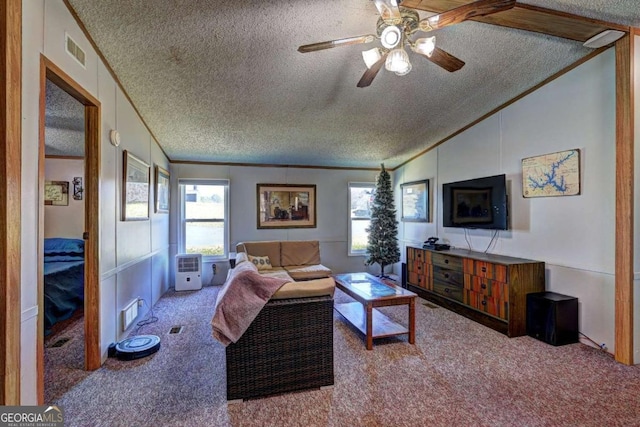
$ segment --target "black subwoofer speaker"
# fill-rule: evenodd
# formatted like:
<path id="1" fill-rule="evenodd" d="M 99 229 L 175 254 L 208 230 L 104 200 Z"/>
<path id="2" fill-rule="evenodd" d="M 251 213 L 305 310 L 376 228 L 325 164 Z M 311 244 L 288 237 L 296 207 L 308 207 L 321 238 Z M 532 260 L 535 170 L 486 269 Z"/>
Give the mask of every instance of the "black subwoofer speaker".
<path id="1" fill-rule="evenodd" d="M 543 341 L 549 344 L 556 346 L 579 342 L 578 319 L 578 299 L 573 297 L 552 292 L 527 293 L 527 323 L 526 327 L 528 335 Z"/>
<path id="2" fill-rule="evenodd" d="M 402 263 L 401 266 L 401 287 L 406 288 L 407 288 L 407 265 L 406 263 Z"/>

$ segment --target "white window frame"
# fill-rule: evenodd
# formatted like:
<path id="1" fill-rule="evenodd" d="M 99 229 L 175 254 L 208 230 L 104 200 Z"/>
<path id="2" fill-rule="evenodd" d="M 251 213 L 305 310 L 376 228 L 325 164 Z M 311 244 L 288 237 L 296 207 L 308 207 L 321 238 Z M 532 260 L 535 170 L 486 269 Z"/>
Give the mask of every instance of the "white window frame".
<path id="1" fill-rule="evenodd" d="M 352 223 L 355 219 L 357 221 L 366 220 L 371 220 L 371 217 L 351 218 L 351 188 L 372 188 L 374 191 L 376 184 L 373 182 L 349 182 L 348 185 L 348 256 L 366 256 L 366 249 L 352 251 Z"/>
<path id="2" fill-rule="evenodd" d="M 186 201 L 185 198 L 186 194 L 185 190 L 185 186 L 190 185 L 220 185 L 224 186 L 224 198 L 225 202 L 224 211 L 224 238 L 223 242 L 224 248 L 223 255 L 203 255 L 202 260 L 206 262 L 225 260 L 228 259 L 230 250 L 229 245 L 229 192 L 230 180 L 222 179 L 178 179 L 178 186 L 180 195 L 179 240 L 179 253 L 185 253 L 186 239 L 186 230 L 185 205 Z"/>

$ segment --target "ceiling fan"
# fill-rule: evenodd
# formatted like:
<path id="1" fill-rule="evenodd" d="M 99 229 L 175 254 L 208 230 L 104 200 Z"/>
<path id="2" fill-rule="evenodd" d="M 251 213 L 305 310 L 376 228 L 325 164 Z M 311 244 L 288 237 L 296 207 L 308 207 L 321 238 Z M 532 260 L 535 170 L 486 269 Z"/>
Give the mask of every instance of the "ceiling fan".
<path id="1" fill-rule="evenodd" d="M 297 50 L 302 53 L 314 52 L 341 46 L 370 43 L 379 38 L 383 48 L 378 47 L 362 52 L 367 69 L 358 83 L 357 87 L 366 87 L 370 85 L 384 64 L 387 70 L 401 76 L 410 72 L 412 67 L 407 53 L 404 49 L 405 45 L 411 50 L 450 72 L 456 71 L 463 67 L 465 63 L 461 60 L 439 48 L 435 44 L 435 36 L 420 38 L 412 40 L 412 36 L 418 31 L 427 33 L 448 26 L 459 23 L 474 17 L 487 15 L 513 8 L 517 0 L 480 0 L 454 8 L 442 13 L 420 20 L 418 12 L 412 9 L 399 6 L 397 0 L 373 0 L 380 14 L 377 24 L 376 35 L 371 34 L 316 43 L 300 46 Z"/>

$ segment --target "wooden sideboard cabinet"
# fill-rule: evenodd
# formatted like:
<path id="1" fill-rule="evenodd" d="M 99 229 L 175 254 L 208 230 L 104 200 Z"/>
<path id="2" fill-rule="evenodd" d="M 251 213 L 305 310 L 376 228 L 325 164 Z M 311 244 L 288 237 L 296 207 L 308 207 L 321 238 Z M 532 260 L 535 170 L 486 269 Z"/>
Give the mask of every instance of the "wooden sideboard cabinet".
<path id="1" fill-rule="evenodd" d="M 545 266 L 543 262 L 458 249 L 443 251 L 437 251 L 415 247 L 407 247 L 406 261 L 407 265 L 407 285 L 421 297 L 512 337 L 526 335 L 526 294 L 536 292 L 543 292 L 545 288 Z"/>

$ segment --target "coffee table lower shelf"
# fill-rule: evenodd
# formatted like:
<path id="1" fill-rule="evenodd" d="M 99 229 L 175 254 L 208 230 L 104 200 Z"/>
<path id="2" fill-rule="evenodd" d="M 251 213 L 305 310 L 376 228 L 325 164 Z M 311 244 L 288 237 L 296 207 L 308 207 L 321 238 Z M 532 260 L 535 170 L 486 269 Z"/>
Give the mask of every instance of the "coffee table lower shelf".
<path id="1" fill-rule="evenodd" d="M 379 338 L 405 334 L 409 334 L 409 329 L 395 322 L 378 310 L 374 308 L 372 310 L 372 331 L 371 338 Z M 335 310 L 339 313 L 351 324 L 367 337 L 366 318 L 364 307 L 361 303 L 357 302 L 334 304 Z"/>

